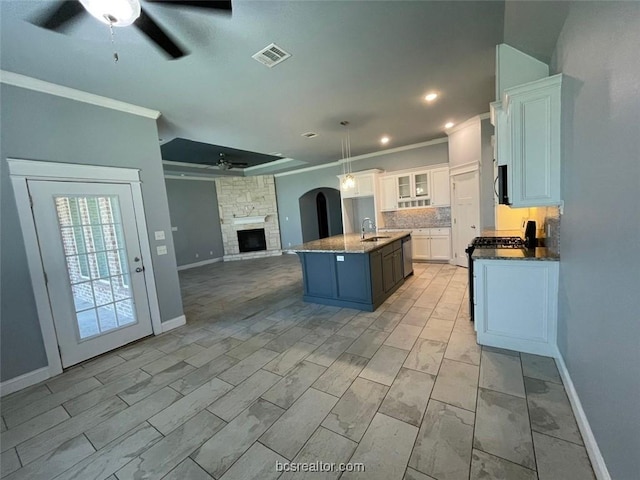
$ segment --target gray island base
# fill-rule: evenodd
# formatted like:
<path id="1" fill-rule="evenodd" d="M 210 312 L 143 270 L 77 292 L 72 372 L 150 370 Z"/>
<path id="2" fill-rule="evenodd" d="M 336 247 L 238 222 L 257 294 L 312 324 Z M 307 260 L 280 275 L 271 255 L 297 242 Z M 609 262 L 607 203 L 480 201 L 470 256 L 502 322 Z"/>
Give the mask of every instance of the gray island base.
<path id="1" fill-rule="evenodd" d="M 367 311 L 374 311 L 404 283 L 402 239 L 411 235 L 409 231 L 383 233 L 371 240 L 363 241 L 358 234 L 340 235 L 305 243 L 292 249 L 300 258 L 303 273 L 304 301 Z M 368 239 L 373 238 L 374 234 L 369 234 Z"/>

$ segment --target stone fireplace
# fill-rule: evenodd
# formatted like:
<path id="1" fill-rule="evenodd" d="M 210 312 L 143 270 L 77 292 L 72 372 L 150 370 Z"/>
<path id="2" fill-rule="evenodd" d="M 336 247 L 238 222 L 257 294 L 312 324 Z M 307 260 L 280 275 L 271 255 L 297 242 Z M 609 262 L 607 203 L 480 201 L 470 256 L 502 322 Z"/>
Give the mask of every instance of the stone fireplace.
<path id="1" fill-rule="evenodd" d="M 277 212 L 277 206 L 274 176 L 233 177 L 223 177 L 215 179 L 220 215 L 225 261 L 277 255 L 281 255 L 280 233 Z M 259 237 L 256 237 L 257 231 L 262 230 Z"/>

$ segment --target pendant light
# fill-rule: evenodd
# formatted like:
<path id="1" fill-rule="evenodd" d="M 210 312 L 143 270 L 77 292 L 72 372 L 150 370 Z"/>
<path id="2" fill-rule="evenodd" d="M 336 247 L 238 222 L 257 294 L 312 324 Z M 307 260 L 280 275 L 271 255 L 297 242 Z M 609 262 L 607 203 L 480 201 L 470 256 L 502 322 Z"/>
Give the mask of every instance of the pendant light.
<path id="1" fill-rule="evenodd" d="M 346 127 L 346 134 L 342 141 L 342 154 L 343 174 L 342 189 L 347 190 L 351 189 L 355 187 L 355 179 L 353 175 L 352 175 L 350 158 L 351 156 L 350 135 L 348 126 L 350 122 L 346 121 L 341 121 L 340 125 Z"/>

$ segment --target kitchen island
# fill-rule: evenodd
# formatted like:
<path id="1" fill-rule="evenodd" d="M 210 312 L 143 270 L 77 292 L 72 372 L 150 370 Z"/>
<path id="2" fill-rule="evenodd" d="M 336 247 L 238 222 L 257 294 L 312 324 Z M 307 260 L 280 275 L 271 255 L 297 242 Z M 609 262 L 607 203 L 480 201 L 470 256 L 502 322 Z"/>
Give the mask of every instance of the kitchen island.
<path id="1" fill-rule="evenodd" d="M 298 254 L 302 265 L 304 294 L 303 299 L 309 302 L 350 308 L 367 311 L 373 311 L 377 308 L 404 283 L 402 240 L 410 236 L 411 232 L 407 231 L 382 233 L 378 235 L 368 234 L 364 241 L 359 234 L 339 235 L 305 243 L 290 249 Z"/>

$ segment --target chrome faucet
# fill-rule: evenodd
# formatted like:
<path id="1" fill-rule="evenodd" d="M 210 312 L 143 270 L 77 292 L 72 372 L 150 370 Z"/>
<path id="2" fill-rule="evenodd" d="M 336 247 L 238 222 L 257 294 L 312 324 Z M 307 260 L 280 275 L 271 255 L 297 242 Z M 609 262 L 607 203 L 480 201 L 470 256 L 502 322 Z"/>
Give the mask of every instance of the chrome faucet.
<path id="1" fill-rule="evenodd" d="M 362 222 L 361 226 L 362 232 L 362 240 L 366 239 L 365 238 L 365 223 L 368 222 L 369 222 L 371 230 L 372 229 L 376 229 L 375 223 L 368 217 L 365 217 Z"/>

